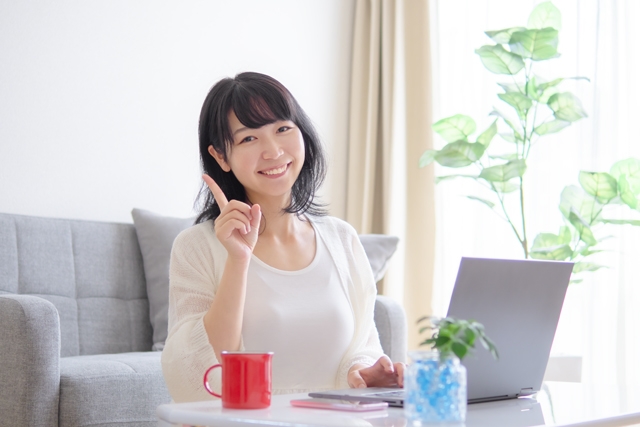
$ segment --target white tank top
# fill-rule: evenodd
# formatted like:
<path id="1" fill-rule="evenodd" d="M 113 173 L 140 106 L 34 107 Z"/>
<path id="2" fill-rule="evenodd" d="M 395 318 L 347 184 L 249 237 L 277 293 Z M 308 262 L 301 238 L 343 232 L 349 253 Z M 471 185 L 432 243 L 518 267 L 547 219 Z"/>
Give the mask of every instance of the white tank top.
<path id="1" fill-rule="evenodd" d="M 316 229 L 316 254 L 310 265 L 299 271 L 284 271 L 269 266 L 253 255 L 248 271 L 247 290 L 242 330 L 243 340 L 246 351 L 274 352 L 272 363 L 272 384 L 274 390 L 298 390 L 334 388 L 339 365 L 352 339 L 354 332 L 353 312 L 339 280 L 338 272 Z"/>

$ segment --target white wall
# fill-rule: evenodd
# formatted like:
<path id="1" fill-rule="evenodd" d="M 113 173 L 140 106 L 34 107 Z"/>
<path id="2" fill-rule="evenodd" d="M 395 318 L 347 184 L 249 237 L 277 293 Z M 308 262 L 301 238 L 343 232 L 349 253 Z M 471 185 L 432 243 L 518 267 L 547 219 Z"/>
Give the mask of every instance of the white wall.
<path id="1" fill-rule="evenodd" d="M 182 1 L 130 0 L 0 1 L 0 212 L 54 217 L 131 222 L 130 211 L 136 206 L 166 215 L 189 216 L 200 184 L 197 132 L 199 110 L 210 87 L 221 78 L 248 70 L 270 74 L 287 86 L 315 122 L 330 155 L 330 169 L 324 192 L 333 215 L 344 216 L 348 93 L 354 0 L 236 0 Z"/>

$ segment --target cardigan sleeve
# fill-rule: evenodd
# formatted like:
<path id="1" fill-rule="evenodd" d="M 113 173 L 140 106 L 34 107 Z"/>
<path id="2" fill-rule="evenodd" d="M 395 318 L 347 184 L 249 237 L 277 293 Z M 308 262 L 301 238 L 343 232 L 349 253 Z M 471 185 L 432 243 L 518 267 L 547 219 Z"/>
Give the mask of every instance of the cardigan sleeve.
<path id="1" fill-rule="evenodd" d="M 203 223 L 186 230 L 177 237 L 172 248 L 170 267 L 169 308 L 169 325 L 168 336 L 162 355 L 162 369 L 169 392 L 175 402 L 210 400 L 215 398 L 205 390 L 203 383 L 204 374 L 207 369 L 218 362 L 205 329 L 203 320 L 213 301 L 217 284 L 215 252 L 211 243 L 210 231 L 206 229 L 209 223 Z M 215 390 L 220 390 L 220 370 L 216 370 L 210 376 L 210 386 Z"/>
<path id="2" fill-rule="evenodd" d="M 347 235 L 343 237 L 343 242 L 349 273 L 347 280 L 349 284 L 349 296 L 354 313 L 355 325 L 354 339 L 338 373 L 338 388 L 348 388 L 347 376 L 350 368 L 357 364 L 372 365 L 384 354 L 380 342 L 374 319 L 375 302 L 377 293 L 375 282 L 367 256 L 355 230 L 349 225 Z"/>

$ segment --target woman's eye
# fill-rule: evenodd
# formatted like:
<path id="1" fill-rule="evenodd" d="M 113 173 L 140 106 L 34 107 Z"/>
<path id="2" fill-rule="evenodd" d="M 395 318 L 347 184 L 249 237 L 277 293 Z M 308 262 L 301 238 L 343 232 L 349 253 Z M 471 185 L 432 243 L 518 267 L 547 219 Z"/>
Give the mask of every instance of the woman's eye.
<path id="1" fill-rule="evenodd" d="M 278 132 L 284 132 L 292 128 L 288 126 L 283 126 L 278 129 Z"/>
<path id="2" fill-rule="evenodd" d="M 248 136 L 246 137 L 240 141 L 240 143 L 249 142 L 255 139 L 253 136 Z"/>

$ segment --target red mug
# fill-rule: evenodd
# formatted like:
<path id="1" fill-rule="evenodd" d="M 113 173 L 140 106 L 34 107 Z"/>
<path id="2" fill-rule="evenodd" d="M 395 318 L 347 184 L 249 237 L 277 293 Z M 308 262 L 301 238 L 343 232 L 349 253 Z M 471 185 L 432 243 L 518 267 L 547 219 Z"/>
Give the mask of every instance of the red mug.
<path id="1" fill-rule="evenodd" d="M 232 352 L 222 351 L 221 356 L 221 363 L 212 366 L 204 373 L 204 386 L 207 391 L 214 396 L 222 399 L 223 408 L 238 409 L 262 409 L 270 406 L 272 390 L 272 352 L 262 353 L 240 352 Z M 209 386 L 208 375 L 216 368 L 222 368 L 222 389 L 220 394 L 213 391 Z"/>

